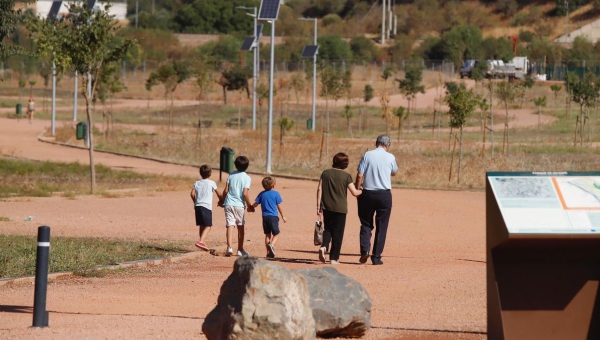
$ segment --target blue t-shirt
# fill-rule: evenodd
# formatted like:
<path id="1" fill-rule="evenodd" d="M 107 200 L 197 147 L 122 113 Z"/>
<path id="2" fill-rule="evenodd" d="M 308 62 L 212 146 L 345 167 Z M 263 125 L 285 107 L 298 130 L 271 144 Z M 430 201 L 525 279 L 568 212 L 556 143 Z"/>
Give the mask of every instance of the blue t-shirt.
<path id="1" fill-rule="evenodd" d="M 390 175 L 398 171 L 398 167 L 394 155 L 386 151 L 385 149 L 378 147 L 376 149 L 366 152 L 360 162 L 357 170 L 364 175 L 363 183 L 362 185 L 364 190 L 388 190 L 392 188 Z"/>
<path id="2" fill-rule="evenodd" d="M 261 205 L 262 216 L 278 216 L 278 212 L 277 205 L 282 203 L 282 199 L 280 194 L 274 190 L 265 190 L 260 193 L 256 198 L 255 202 Z"/>
<path id="3" fill-rule="evenodd" d="M 225 198 L 224 202 L 224 206 L 245 207 L 245 202 L 243 194 L 244 189 L 249 189 L 251 184 L 251 177 L 244 172 L 233 171 L 229 176 L 227 180 L 228 186 L 228 192 Z"/>

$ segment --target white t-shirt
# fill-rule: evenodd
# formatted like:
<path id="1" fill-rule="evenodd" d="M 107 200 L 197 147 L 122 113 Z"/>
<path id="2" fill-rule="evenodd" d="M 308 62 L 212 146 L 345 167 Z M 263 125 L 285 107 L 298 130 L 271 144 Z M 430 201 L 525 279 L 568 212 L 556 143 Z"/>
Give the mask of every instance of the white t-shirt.
<path id="1" fill-rule="evenodd" d="M 197 181 L 196 181 L 194 185 L 194 189 L 196 193 L 196 199 L 195 206 L 200 206 L 210 210 L 212 210 L 213 191 L 217 189 L 217 186 L 215 182 L 209 179 L 202 179 Z"/>

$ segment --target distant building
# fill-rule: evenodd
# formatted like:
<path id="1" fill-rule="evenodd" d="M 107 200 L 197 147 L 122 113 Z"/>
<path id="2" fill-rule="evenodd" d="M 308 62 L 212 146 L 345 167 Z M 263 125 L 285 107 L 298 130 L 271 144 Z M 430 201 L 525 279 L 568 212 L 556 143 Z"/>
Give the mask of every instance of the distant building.
<path id="1" fill-rule="evenodd" d="M 115 16 L 115 19 L 120 20 L 125 20 L 127 13 L 127 3 L 124 1 L 119 2 L 117 1 L 111 1 L 111 6 L 109 10 L 110 14 Z M 37 0 L 32 7 L 37 16 L 45 17 L 47 16 L 54 1 L 55 0 Z M 71 1 L 63 1 L 62 5 L 58 13 L 67 14 L 69 13 L 67 5 Z M 101 8 L 99 7 L 103 5 L 107 2 L 101 1 L 96 2 L 96 7 Z"/>

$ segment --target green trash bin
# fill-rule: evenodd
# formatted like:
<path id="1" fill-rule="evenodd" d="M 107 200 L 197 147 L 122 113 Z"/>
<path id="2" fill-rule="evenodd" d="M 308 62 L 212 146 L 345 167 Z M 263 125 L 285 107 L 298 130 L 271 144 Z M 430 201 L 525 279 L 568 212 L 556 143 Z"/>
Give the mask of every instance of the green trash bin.
<path id="1" fill-rule="evenodd" d="M 21 116 L 22 114 L 22 104 L 18 103 L 16 105 L 16 114 L 17 116 Z"/>
<path id="2" fill-rule="evenodd" d="M 307 130 L 312 130 L 313 125 L 312 118 L 309 118 L 306 122 L 306 126 Z"/>
<path id="3" fill-rule="evenodd" d="M 235 153 L 234 152 L 231 148 L 224 146 L 223 146 L 220 151 L 220 166 L 219 164 L 220 173 L 219 180 L 221 181 L 222 172 L 226 172 L 228 174 L 232 172 L 234 168 L 234 157 Z"/>
<path id="4" fill-rule="evenodd" d="M 76 139 L 78 140 L 85 139 L 87 134 L 87 123 L 85 122 L 79 122 L 76 126 Z"/>

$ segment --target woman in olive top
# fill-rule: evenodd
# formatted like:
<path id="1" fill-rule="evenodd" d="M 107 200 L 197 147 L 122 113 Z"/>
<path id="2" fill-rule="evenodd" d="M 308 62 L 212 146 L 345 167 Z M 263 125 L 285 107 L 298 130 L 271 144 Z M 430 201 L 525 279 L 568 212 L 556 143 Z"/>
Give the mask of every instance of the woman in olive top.
<path id="1" fill-rule="evenodd" d="M 349 190 L 353 196 L 357 196 L 361 194 L 362 190 L 357 190 L 353 182 L 351 175 L 344 171 L 348 166 L 350 158 L 344 153 L 337 153 L 333 158 L 332 168 L 322 172 L 317 191 L 317 215 L 323 214 L 324 229 L 323 238 L 323 242 L 319 250 L 319 258 L 321 262 L 325 263 L 325 254 L 331 241 L 330 258 L 331 264 L 339 264 L 339 259 L 342 243 L 348 209 L 347 206 L 347 190 Z"/>

